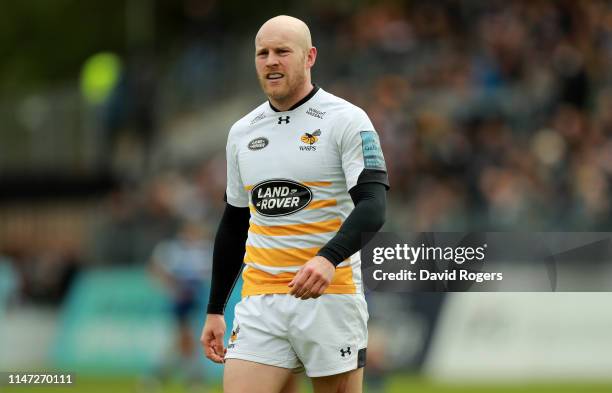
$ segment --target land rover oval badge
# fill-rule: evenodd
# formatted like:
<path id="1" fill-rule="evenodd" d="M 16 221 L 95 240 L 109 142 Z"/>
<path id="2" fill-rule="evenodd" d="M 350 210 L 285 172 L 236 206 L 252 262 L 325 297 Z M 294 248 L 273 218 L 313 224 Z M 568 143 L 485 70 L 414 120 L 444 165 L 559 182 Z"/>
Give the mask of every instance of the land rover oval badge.
<path id="1" fill-rule="evenodd" d="M 280 179 L 263 181 L 256 185 L 251 192 L 251 201 L 256 211 L 261 215 L 269 217 L 283 216 L 295 213 L 303 209 L 310 204 L 313 195 L 311 190 L 307 187 L 299 183 L 290 180 Z"/>
<path id="2" fill-rule="evenodd" d="M 254 151 L 256 150 L 260 150 L 264 148 L 268 145 L 269 142 L 267 138 L 263 137 L 259 137 L 254 139 L 249 142 L 248 147 L 249 149 Z"/>

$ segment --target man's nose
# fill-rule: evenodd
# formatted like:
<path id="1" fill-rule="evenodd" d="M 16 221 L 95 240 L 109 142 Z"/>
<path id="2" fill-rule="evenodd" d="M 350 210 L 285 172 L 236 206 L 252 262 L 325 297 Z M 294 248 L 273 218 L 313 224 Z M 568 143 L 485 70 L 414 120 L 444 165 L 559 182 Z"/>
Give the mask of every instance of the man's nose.
<path id="1" fill-rule="evenodd" d="M 271 53 L 267 55 L 266 64 L 268 66 L 272 66 L 278 64 L 278 58 L 275 54 Z"/>

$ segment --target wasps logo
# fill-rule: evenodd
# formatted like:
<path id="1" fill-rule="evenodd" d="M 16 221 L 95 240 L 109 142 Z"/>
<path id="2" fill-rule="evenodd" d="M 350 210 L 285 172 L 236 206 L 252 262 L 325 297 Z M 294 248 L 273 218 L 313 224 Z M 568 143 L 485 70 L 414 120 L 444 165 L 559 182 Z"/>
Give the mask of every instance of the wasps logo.
<path id="1" fill-rule="evenodd" d="M 232 343 L 237 340 L 237 336 L 240 330 L 240 328 L 238 325 L 235 330 L 233 330 L 230 338 L 230 342 Z"/>
<path id="2" fill-rule="evenodd" d="M 308 146 L 301 145 L 299 146 L 299 150 L 304 151 L 316 151 L 316 146 L 312 146 L 318 141 L 318 137 L 321 135 L 321 131 L 322 130 L 318 129 L 311 133 L 306 132 L 302 135 L 300 139 L 303 143 L 307 145 Z"/>
<path id="3" fill-rule="evenodd" d="M 315 144 L 318 140 L 318 138 L 321 134 L 321 133 L 320 129 L 318 129 L 312 133 L 303 133 L 305 134 L 301 136 L 301 141 L 306 144 L 311 145 Z"/>

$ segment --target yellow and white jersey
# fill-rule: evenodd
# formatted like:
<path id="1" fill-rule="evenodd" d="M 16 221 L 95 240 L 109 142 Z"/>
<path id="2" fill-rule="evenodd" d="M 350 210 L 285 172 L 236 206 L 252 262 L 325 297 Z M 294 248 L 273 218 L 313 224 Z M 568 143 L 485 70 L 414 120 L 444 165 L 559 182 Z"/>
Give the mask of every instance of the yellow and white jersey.
<path id="1" fill-rule="evenodd" d="M 336 233 L 354 206 L 348 191 L 357 184 L 360 175 L 366 168 L 386 175 L 385 163 L 376 132 L 366 113 L 360 108 L 315 86 L 312 92 L 290 110 L 282 112 L 275 111 L 267 101 L 234 124 L 229 133 L 227 145 L 227 203 L 237 207 L 250 207 L 251 216 L 244 260 L 246 266 L 242 274 L 244 282 L 242 296 L 287 293 L 291 289 L 287 286 L 301 266 L 316 254 Z M 362 293 L 360 253 L 358 252 L 337 266 L 335 277 L 325 293 L 336 294 Z"/>

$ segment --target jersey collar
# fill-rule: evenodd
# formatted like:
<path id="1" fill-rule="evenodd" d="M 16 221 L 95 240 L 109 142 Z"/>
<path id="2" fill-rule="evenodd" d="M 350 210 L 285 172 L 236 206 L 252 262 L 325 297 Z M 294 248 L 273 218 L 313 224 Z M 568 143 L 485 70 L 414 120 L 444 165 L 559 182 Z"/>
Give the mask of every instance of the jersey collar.
<path id="1" fill-rule="evenodd" d="M 316 94 L 319 89 L 317 85 L 313 83 L 313 87 L 311 91 L 304 97 L 299 101 L 289 108 L 287 111 L 289 111 L 293 110 L 297 108 L 309 100 Z M 278 112 L 283 112 L 276 108 L 268 101 L 270 107 L 273 111 Z"/>

